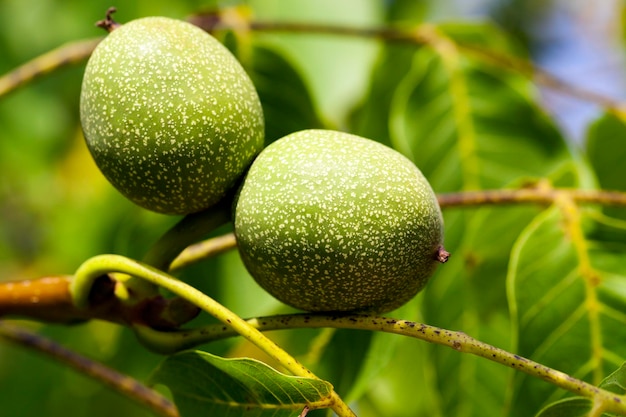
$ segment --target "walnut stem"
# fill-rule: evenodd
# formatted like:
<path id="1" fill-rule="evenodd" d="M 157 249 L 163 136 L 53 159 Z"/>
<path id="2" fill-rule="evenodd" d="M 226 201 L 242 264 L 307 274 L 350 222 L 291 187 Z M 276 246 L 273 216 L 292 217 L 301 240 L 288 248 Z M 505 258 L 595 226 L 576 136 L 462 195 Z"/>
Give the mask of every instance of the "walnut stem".
<path id="1" fill-rule="evenodd" d="M 109 33 L 121 26 L 121 24 L 115 21 L 111 16 L 118 10 L 114 7 L 111 7 L 107 10 L 105 19 L 96 22 L 96 26 L 104 29 Z"/>

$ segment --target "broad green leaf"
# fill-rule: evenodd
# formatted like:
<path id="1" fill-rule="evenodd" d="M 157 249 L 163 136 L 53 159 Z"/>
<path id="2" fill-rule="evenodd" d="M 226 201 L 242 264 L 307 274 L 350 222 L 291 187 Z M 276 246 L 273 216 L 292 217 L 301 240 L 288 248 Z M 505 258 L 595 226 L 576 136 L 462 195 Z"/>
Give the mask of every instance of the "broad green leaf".
<path id="1" fill-rule="evenodd" d="M 259 95 L 263 109 L 266 125 L 266 143 L 269 143 L 288 134 L 299 130 L 317 128 L 321 128 L 325 125 L 321 120 L 314 105 L 308 87 L 286 53 L 276 47 L 256 42 L 252 50 L 251 58 L 248 64 L 248 70 Z"/>
<path id="2" fill-rule="evenodd" d="M 354 132 L 390 144 L 413 160 L 438 192 L 465 189 L 498 188 L 527 177 L 537 178 L 547 176 L 569 157 L 565 143 L 553 124 L 536 103 L 535 93 L 530 82 L 526 77 L 493 64 L 493 59 L 478 60 L 476 49 L 486 51 L 483 56 L 491 56 L 489 51 L 496 50 L 501 56 L 520 55 L 492 25 L 450 24 L 433 30 L 434 38 L 428 45 L 385 45 L 372 78 L 372 85 L 363 105 L 355 111 L 352 121 Z"/>
<path id="3" fill-rule="evenodd" d="M 608 190 L 626 191 L 626 156 L 626 125 L 624 121 L 614 115 L 607 113 L 590 126 L 587 139 L 587 157 L 594 171 L 600 188 Z M 622 207 L 604 207 L 603 212 L 610 216 L 626 220 L 626 210 Z M 616 241 L 622 241 L 626 239 L 626 235 L 621 233 L 609 235 L 607 230 L 600 230 L 606 237 Z"/>
<path id="4" fill-rule="evenodd" d="M 626 360 L 623 347 L 626 343 L 626 271 L 623 265 L 623 245 L 616 247 L 614 243 L 591 238 L 593 230 L 601 223 L 605 228 L 620 229 L 625 225 L 610 220 L 593 210 L 566 204 L 550 208 L 539 215 L 520 236 L 515 245 L 507 279 L 509 299 L 516 343 L 516 353 L 594 384 L 600 384 L 603 378 Z M 563 395 L 563 391 L 542 381 L 517 372 L 513 378 L 515 390 L 510 407 L 512 416 L 523 415 L 528 404 L 537 405 L 555 400 Z"/>
<path id="5" fill-rule="evenodd" d="M 353 112 L 351 116 L 351 128 L 354 133 L 378 141 L 392 147 L 389 129 L 389 114 L 393 95 L 398 86 L 398 81 L 403 78 L 410 68 L 411 61 L 416 49 L 414 45 L 400 45 L 388 44 L 381 50 L 376 66 L 371 77 L 369 89 L 362 102 Z"/>
<path id="6" fill-rule="evenodd" d="M 591 410 L 593 405 L 592 401 L 588 398 L 582 397 L 572 397 L 556 401 L 542 409 L 535 417 L 586 417 Z M 600 388 L 622 395 L 626 392 L 626 364 L 622 364 L 619 369 L 607 376 L 600 385 Z"/>
<path id="7" fill-rule="evenodd" d="M 424 291 L 422 309 L 425 323 L 449 329 L 461 330 L 483 341 L 510 351 L 512 345 L 508 304 L 506 294 L 506 273 L 512 249 L 519 235 L 537 215 L 543 211 L 542 207 L 523 205 L 458 209 L 450 208 L 444 210 L 446 231 L 445 246 L 452 254 L 448 263 L 440 266 Z M 505 367 L 439 346 L 428 345 L 428 365 L 433 368 L 431 372 L 438 375 L 433 391 L 440 396 L 441 415 L 488 416 L 500 416 L 512 388 L 507 382 L 512 371 Z M 576 186 L 578 167 L 576 163 L 566 164 L 549 180 L 566 187 Z M 528 414 L 536 412 L 534 407 Z M 447 377 L 454 374 L 455 378 Z"/>
<path id="8" fill-rule="evenodd" d="M 291 32 L 283 31 L 256 33 L 258 37 L 278 45 L 297 62 L 324 119 L 336 126 L 343 126 L 346 112 L 361 95 L 369 76 L 370 70 L 378 45 L 370 39 L 347 36 L 329 36 L 316 30 Z M 248 2 L 254 9 L 255 17 L 261 21 L 280 22 L 302 22 L 351 28 L 380 27 L 385 6 L 378 0 L 352 0 L 280 1 L 252 0 Z"/>
<path id="9" fill-rule="evenodd" d="M 528 84 L 521 77 L 464 57 L 454 48 L 439 50 L 423 48 L 415 53 L 410 71 L 402 80 L 392 101 L 390 120 L 392 142 L 396 148 L 412 158 L 429 179 L 436 190 L 445 191 L 462 189 L 497 188 L 524 177 L 548 175 L 566 155 L 565 146 L 559 134 L 534 103 L 528 91 Z"/>
<path id="10" fill-rule="evenodd" d="M 626 164 L 623 163 L 626 159 L 626 125 L 623 120 L 611 114 L 605 114 L 590 126 L 587 139 L 587 154 L 590 162 L 596 174 L 600 187 L 604 189 L 617 190 L 626 190 Z"/>
<path id="11" fill-rule="evenodd" d="M 587 417 L 593 406 L 592 401 L 589 399 L 581 397 L 574 397 L 557 401 L 547 406 L 537 413 L 535 417 Z"/>
<path id="12" fill-rule="evenodd" d="M 172 393 L 176 404 L 183 417 L 201 416 L 205 417 L 240 416 L 298 416 L 306 405 L 313 409 L 330 407 L 332 401 L 330 397 L 333 388 L 328 382 L 312 379 L 282 375 L 260 361 L 249 359 L 226 359 L 204 352 L 196 351 L 177 354 L 165 359 L 151 377 L 151 383 L 165 385 Z"/>
<path id="13" fill-rule="evenodd" d="M 623 396 L 626 392 L 626 363 L 623 363 L 616 371 L 612 373 L 604 379 L 600 385 L 600 387 L 606 390 Z"/>

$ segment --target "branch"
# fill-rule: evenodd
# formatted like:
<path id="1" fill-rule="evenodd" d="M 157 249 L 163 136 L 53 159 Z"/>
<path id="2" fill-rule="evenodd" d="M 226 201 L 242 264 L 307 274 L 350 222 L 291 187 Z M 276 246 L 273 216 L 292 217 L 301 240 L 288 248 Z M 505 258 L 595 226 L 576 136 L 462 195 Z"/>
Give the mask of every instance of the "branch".
<path id="1" fill-rule="evenodd" d="M 85 61 L 90 55 L 102 38 L 95 38 L 69 43 L 39 56 L 4 75 L 0 77 L 0 97 L 1 97 L 21 87 L 58 69 Z"/>
<path id="2" fill-rule="evenodd" d="M 231 250 L 237 246 L 235 234 L 231 232 L 226 234 L 205 240 L 189 246 L 179 254 L 170 265 L 169 271 L 172 272 L 182 269 L 190 265 L 201 261 L 221 254 Z"/>
<path id="3" fill-rule="evenodd" d="M 145 301 L 142 305 L 133 307 L 122 302 L 113 295 L 113 281 L 103 278 L 94 292 L 99 298 L 90 300 L 89 307 L 84 310 L 78 309 L 72 304 L 69 289 L 72 276 L 59 276 L 24 281 L 0 282 L 0 316 L 24 316 L 47 322 L 59 322 L 68 323 L 81 320 L 100 319 L 118 323 L 150 323 L 157 327 L 176 327 L 192 317 L 193 313 L 184 309 L 184 305 L 166 305 L 174 301 L 157 298 Z M 543 187 L 506 190 L 491 190 L 438 194 L 438 200 L 442 209 L 465 208 L 489 205 L 533 204 L 548 205 L 555 203 L 560 197 L 565 197 L 577 204 L 600 204 L 626 207 L 626 193 L 614 191 L 565 189 Z M 169 270 L 174 271 L 236 248 L 236 238 L 232 232 L 224 235 L 208 239 L 187 247 L 172 262 Z M 172 319 L 169 323 L 161 321 L 162 313 L 167 310 L 182 311 L 182 315 Z"/>
<path id="4" fill-rule="evenodd" d="M 626 119 L 626 104 L 620 102 L 593 91 L 583 89 L 562 80 L 527 60 L 495 52 L 478 45 L 454 41 L 437 32 L 435 26 L 426 24 L 410 29 L 401 29 L 389 27 L 375 28 L 360 28 L 330 25 L 286 22 L 253 21 L 236 8 L 226 8 L 217 12 L 194 15 L 187 20 L 209 32 L 230 30 L 279 33 L 283 32 L 309 34 L 316 34 L 374 39 L 386 42 L 423 46 L 433 46 L 445 39 L 450 42 L 454 42 L 459 49 L 468 55 L 480 60 L 517 73 L 532 79 L 538 84 L 586 101 L 596 103 L 622 119 Z M 102 38 L 74 42 L 60 47 L 40 56 L 10 72 L 0 78 L 0 97 L 34 80 L 55 70 L 87 59 Z"/>
<path id="5" fill-rule="evenodd" d="M 309 34 L 318 34 L 376 39 L 387 42 L 434 47 L 443 40 L 455 43 L 458 49 L 467 55 L 507 70 L 518 73 L 533 80 L 540 85 L 601 106 L 621 118 L 626 118 L 626 104 L 590 90 L 584 89 L 566 82 L 553 75 L 548 71 L 539 67 L 529 60 L 507 55 L 487 49 L 480 45 L 456 41 L 437 31 L 437 26 L 430 24 L 423 24 L 410 29 L 400 29 L 391 27 L 371 28 L 362 28 L 320 24 L 286 22 L 252 21 L 247 17 L 245 12 L 238 11 L 236 7 L 213 13 L 198 14 L 190 17 L 189 21 L 209 32 L 226 30 L 264 32 L 274 33 L 279 32 Z"/>
<path id="6" fill-rule="evenodd" d="M 544 187 L 532 188 L 472 191 L 466 192 L 444 193 L 437 195 L 441 208 L 466 207 L 472 206 L 495 205 L 526 204 L 532 204 L 551 205 L 563 195 L 578 204 L 597 204 L 611 206 L 626 206 L 626 192 L 597 190 L 586 190 Z"/>
<path id="7" fill-rule="evenodd" d="M 99 319 L 120 324 L 140 323 L 158 328 L 176 328 L 195 317 L 199 310 L 195 307 L 176 299 L 167 299 L 159 295 L 141 300 L 139 303 L 127 303 L 116 294 L 116 286 L 124 285 L 105 275 L 97 278 L 88 295 L 88 308 L 78 309 L 73 302 L 70 287 L 74 279 L 72 276 L 55 276 L 29 280 L 0 282 L 0 317 L 9 316 L 26 317 L 44 322 L 69 324 L 92 319 Z"/>
<path id="8" fill-rule="evenodd" d="M 602 410 L 626 415 L 626 397 L 612 393 L 544 365 L 480 341 L 462 332 L 447 330 L 425 324 L 391 318 L 365 315 L 290 314 L 248 319 L 247 323 L 260 331 L 281 330 L 301 328 L 334 328 L 378 331 L 412 337 L 432 343 L 450 347 L 460 352 L 469 353 L 525 373 L 550 383 L 560 388 L 591 399 L 600 404 Z M 182 330 L 166 333 L 143 327 L 135 328 L 138 335 L 147 345 L 152 342 L 161 347 L 168 346 L 172 349 L 171 353 L 206 343 L 239 335 L 232 327 L 217 324 L 191 330 Z"/>
<path id="9" fill-rule="evenodd" d="M 176 407 L 165 397 L 134 379 L 79 354 L 67 349 L 55 342 L 34 333 L 0 320 L 0 336 L 16 344 L 32 349 L 72 368 L 84 375 L 91 377 L 134 401 L 149 408 L 157 414 L 164 417 L 180 417 Z"/>

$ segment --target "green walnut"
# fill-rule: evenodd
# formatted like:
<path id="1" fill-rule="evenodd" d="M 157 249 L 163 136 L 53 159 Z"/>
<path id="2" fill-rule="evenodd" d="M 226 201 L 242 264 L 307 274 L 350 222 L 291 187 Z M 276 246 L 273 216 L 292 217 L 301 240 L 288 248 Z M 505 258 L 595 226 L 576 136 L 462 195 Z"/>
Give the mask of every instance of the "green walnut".
<path id="1" fill-rule="evenodd" d="M 264 119 L 258 95 L 250 79 L 233 55 L 213 37 L 189 23 L 164 17 L 148 17 L 129 22 L 116 28 L 97 46 L 86 66 L 80 98 L 80 118 L 87 145 L 97 165 L 105 176 L 123 195 L 144 208 L 167 214 L 186 214 L 200 211 L 214 205 L 231 189 L 263 147 L 264 137 Z"/>
<path id="2" fill-rule="evenodd" d="M 317 312 L 352 311 L 388 312 L 406 303 L 423 288 L 439 262 L 445 262 L 449 254 L 443 248 L 443 224 L 441 212 L 435 195 L 427 180 L 412 162 L 394 150 L 374 141 L 345 133 L 323 130 L 307 130 L 288 135 L 265 148 L 255 160 L 246 175 L 235 202 L 234 223 L 241 258 L 249 272 L 264 289 L 281 301 L 298 309 Z"/>

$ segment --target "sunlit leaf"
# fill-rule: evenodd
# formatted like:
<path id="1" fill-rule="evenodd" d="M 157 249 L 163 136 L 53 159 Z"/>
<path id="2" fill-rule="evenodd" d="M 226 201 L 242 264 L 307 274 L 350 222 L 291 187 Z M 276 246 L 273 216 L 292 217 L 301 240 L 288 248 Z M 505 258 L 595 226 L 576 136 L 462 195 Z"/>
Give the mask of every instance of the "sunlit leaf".
<path id="1" fill-rule="evenodd" d="M 493 26 L 464 24 L 459 26 L 447 25 L 444 31 L 454 34 L 454 41 L 446 36 L 443 30 L 435 33 L 427 46 L 390 46 L 383 49 L 380 63 L 375 72 L 369 98 L 355 115 L 354 124 L 357 132 L 391 144 L 416 162 L 438 192 L 470 188 L 490 188 L 503 186 L 514 180 L 528 176 L 534 177 L 548 175 L 567 155 L 565 144 L 553 124 L 536 104 L 536 99 L 529 81 L 518 73 L 507 71 L 480 60 L 453 42 L 463 42 L 492 46 L 501 52 L 506 45 L 501 34 L 496 36 Z"/>
<path id="2" fill-rule="evenodd" d="M 203 352 L 196 351 L 182 353 L 171 356 L 164 360 L 152 376 L 151 383 L 166 385 L 172 393 L 176 404 L 183 417 L 202 416 L 206 417 L 237 416 L 298 416 L 306 405 L 313 409 L 329 407 L 331 403 L 330 395 L 333 387 L 328 383 L 320 380 L 288 376 L 279 373 L 263 363 L 252 359 L 226 359 Z"/>
<path id="3" fill-rule="evenodd" d="M 599 223 L 604 223 L 604 227 L 621 227 L 590 210 L 566 204 L 547 210 L 539 215 L 520 236 L 514 249 L 508 277 L 509 298 L 517 347 L 513 349 L 519 354 L 595 384 L 599 384 L 603 378 L 626 360 L 623 347 L 626 342 L 626 295 L 624 291 L 626 272 L 619 264 L 622 257 L 613 245 L 589 238 L 590 231 Z M 540 404 L 563 394 L 554 387 L 522 374 L 515 374 L 516 394 L 511 403 L 512 415 L 524 415 L 517 412 L 525 404 Z"/>

